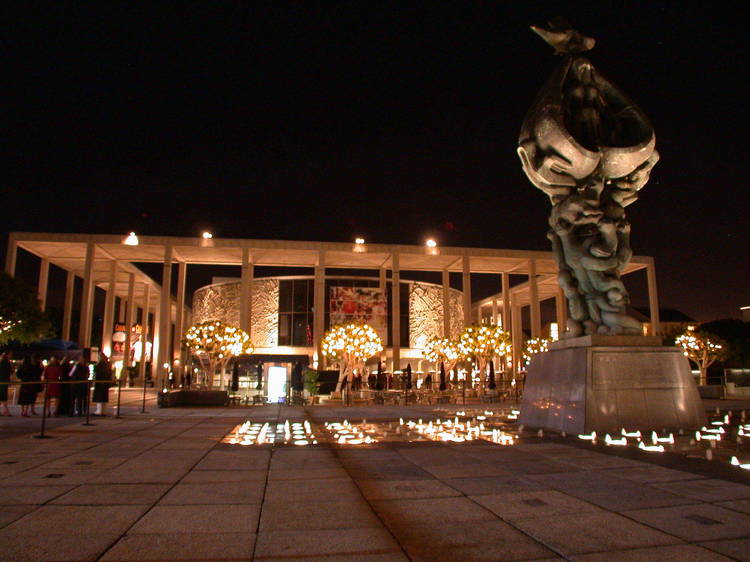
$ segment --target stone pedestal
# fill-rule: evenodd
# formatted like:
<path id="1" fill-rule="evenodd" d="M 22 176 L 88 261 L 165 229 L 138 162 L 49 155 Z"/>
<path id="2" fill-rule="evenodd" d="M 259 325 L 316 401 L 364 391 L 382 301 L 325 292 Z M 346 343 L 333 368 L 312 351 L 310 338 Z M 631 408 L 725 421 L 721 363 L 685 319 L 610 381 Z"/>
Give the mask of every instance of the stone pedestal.
<path id="1" fill-rule="evenodd" d="M 693 429 L 706 424 L 705 412 L 687 361 L 679 348 L 661 346 L 659 337 L 629 336 L 586 336 L 550 343 L 550 351 L 535 355 L 529 367 L 523 395 L 519 422 L 529 428 L 541 428 L 574 434 L 595 431 L 600 434 L 618 432 L 624 427 L 629 430 Z"/>

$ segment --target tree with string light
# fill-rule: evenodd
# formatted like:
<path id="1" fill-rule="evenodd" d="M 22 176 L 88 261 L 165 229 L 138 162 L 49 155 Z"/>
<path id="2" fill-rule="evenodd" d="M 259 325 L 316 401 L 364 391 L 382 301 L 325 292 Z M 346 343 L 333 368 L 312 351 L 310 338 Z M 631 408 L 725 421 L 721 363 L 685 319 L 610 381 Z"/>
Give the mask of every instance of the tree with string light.
<path id="1" fill-rule="evenodd" d="M 383 350 L 382 340 L 373 327 L 367 324 L 348 323 L 334 326 L 324 334 L 321 344 L 322 354 L 331 362 L 339 365 L 341 369 L 339 383 L 342 388 L 345 381 L 347 381 L 356 368 L 363 368 L 365 361 Z"/>
<path id="2" fill-rule="evenodd" d="M 551 338 L 532 338 L 526 341 L 526 345 L 523 353 L 523 357 L 526 367 L 529 365 L 533 355 L 540 353 L 547 352 L 549 343 L 553 341 Z"/>
<path id="3" fill-rule="evenodd" d="M 727 354 L 727 347 L 724 341 L 716 336 L 708 334 L 692 328 L 688 328 L 685 332 L 676 338 L 675 343 L 679 346 L 683 348 L 684 355 L 698 366 L 700 373 L 699 385 L 707 385 L 707 370 L 712 364 L 725 358 Z"/>
<path id="4" fill-rule="evenodd" d="M 473 325 L 465 328 L 459 339 L 460 348 L 464 357 L 474 359 L 480 374 L 480 393 L 484 393 L 486 369 L 487 364 L 497 356 L 504 356 L 511 352 L 511 334 L 498 325 Z"/>
<path id="5" fill-rule="evenodd" d="M 230 359 L 239 355 L 253 353 L 254 349 L 249 336 L 245 331 L 239 328 L 227 325 L 219 320 L 212 320 L 199 323 L 189 328 L 185 335 L 183 343 L 199 360 L 207 377 L 207 385 L 210 390 L 213 386 L 213 379 L 218 367 L 223 377 L 227 363 Z"/>
<path id="6" fill-rule="evenodd" d="M 458 341 L 452 340 L 448 338 L 443 338 L 433 337 L 426 342 L 424 350 L 424 355 L 427 360 L 433 362 L 438 366 L 443 363 L 448 372 L 449 376 L 451 372 L 462 357 L 462 351 Z M 445 383 L 441 378 L 440 385 L 440 389 L 444 391 Z"/>

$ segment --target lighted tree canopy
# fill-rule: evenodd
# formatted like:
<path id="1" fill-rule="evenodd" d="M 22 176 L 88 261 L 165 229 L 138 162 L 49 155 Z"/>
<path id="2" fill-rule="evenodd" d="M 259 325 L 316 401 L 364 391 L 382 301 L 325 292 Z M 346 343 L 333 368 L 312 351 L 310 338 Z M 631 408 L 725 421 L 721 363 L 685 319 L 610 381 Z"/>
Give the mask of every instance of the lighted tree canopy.
<path id="1" fill-rule="evenodd" d="M 383 350 L 382 342 L 376 331 L 367 324 L 360 324 L 351 323 L 334 326 L 324 334 L 321 344 L 321 352 L 328 360 L 341 366 L 339 382 L 341 385 L 359 365 L 363 366 L 365 361 Z"/>
<path id="2" fill-rule="evenodd" d="M 214 376 L 218 366 L 224 372 L 227 362 L 233 357 L 240 355 L 253 353 L 254 349 L 249 336 L 245 331 L 237 327 L 229 326 L 218 320 L 200 322 L 189 328 L 185 335 L 184 343 L 199 360 L 208 376 L 207 386 L 212 389 Z"/>
<path id="3" fill-rule="evenodd" d="M 527 340 L 523 355 L 524 361 L 527 366 L 530 362 L 533 355 L 548 351 L 548 344 L 553 340 L 549 338 L 532 338 Z"/>
<path id="4" fill-rule="evenodd" d="M 12 340 L 22 343 L 29 343 L 51 335 L 51 323 L 47 315 L 42 311 L 35 291 L 20 280 L 0 271 L 0 345 L 5 344 Z"/>
<path id="5" fill-rule="evenodd" d="M 437 364 L 444 362 L 446 367 L 449 371 L 453 369 L 458 361 L 462 359 L 462 350 L 458 341 L 453 340 L 446 338 L 433 337 L 425 343 L 424 355 L 426 359 Z"/>
<path id="6" fill-rule="evenodd" d="M 710 366 L 717 361 L 721 360 L 727 355 L 727 348 L 723 340 L 714 335 L 710 335 L 700 331 L 688 330 L 676 338 L 675 343 L 683 348 L 685 356 L 696 364 L 700 371 L 700 385 L 707 385 L 707 371 Z"/>
<path id="7" fill-rule="evenodd" d="M 510 333 L 499 326 L 493 325 L 473 325 L 465 328 L 458 341 L 464 357 L 475 357 L 480 375 L 480 392 L 484 392 L 486 369 L 487 363 L 497 356 L 509 354 L 512 346 Z"/>

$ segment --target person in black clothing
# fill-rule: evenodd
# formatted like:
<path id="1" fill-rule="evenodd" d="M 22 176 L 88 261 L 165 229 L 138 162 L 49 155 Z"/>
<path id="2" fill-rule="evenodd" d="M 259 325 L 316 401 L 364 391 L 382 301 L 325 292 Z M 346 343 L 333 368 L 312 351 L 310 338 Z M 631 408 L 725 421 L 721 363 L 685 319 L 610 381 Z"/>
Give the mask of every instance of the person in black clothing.
<path id="1" fill-rule="evenodd" d="M 424 380 L 422 387 L 423 388 L 427 390 L 431 390 L 432 386 L 432 376 L 429 372 Z"/>
<path id="2" fill-rule="evenodd" d="M 10 360 L 12 355 L 9 351 L 0 355 L 0 405 L 2 405 L 3 411 L 2 416 L 11 416 L 7 403 L 10 380 L 13 370 L 13 366 Z"/>
<path id="3" fill-rule="evenodd" d="M 38 415 L 35 409 L 35 403 L 37 398 L 37 394 L 42 390 L 41 380 L 43 369 L 40 362 L 36 356 L 26 356 L 16 375 L 23 383 L 19 392 L 19 397 L 18 402 L 21 406 L 21 415 L 25 417 L 29 417 L 29 415 Z"/>
<path id="4" fill-rule="evenodd" d="M 109 400 L 109 390 L 112 384 L 113 375 L 111 365 L 106 355 L 102 353 L 99 361 L 94 368 L 94 389 L 92 402 L 96 403 L 96 410 L 94 415 L 99 416 L 104 416 L 106 407 Z"/>
<path id="5" fill-rule="evenodd" d="M 70 378 L 74 384 L 69 385 L 72 387 L 71 394 L 73 405 L 74 415 L 83 416 L 86 412 L 87 403 L 88 383 L 83 381 L 88 381 L 89 373 L 85 358 L 82 354 L 71 371 Z"/>
<path id="6" fill-rule="evenodd" d="M 72 416 L 72 384 L 67 384 L 71 379 L 73 365 L 68 357 L 64 357 L 60 364 L 62 371 L 62 375 L 60 379 L 63 384 L 60 385 L 60 396 L 56 415 L 61 415 Z"/>

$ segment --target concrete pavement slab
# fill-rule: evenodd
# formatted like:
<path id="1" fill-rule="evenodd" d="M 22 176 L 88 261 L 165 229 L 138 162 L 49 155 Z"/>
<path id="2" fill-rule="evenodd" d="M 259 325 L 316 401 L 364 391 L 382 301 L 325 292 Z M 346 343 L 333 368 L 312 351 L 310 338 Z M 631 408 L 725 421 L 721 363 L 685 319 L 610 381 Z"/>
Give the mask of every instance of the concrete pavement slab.
<path id="1" fill-rule="evenodd" d="M 9 505 L 36 505 L 43 504 L 57 497 L 62 495 L 72 489 L 72 485 L 66 486 L 24 486 L 4 487 L 0 488 L 0 505 L 4 506 Z"/>
<path id="2" fill-rule="evenodd" d="M 160 505 L 239 504 L 258 504 L 262 502 L 264 492 L 265 482 L 256 480 L 247 482 L 222 482 L 178 484 L 171 489 L 160 501 Z"/>
<path id="3" fill-rule="evenodd" d="M 240 560 L 250 560 L 255 542 L 255 535 L 250 533 L 180 534 L 168 533 L 170 534 L 132 534 L 124 536 L 110 549 L 104 555 L 100 560 Z"/>
<path id="4" fill-rule="evenodd" d="M 255 533 L 260 509 L 259 505 L 228 505 L 190 505 L 186 506 L 174 505 L 156 505 L 130 529 L 129 534 L 150 533 L 164 534 L 179 533 L 211 534 L 216 533 Z"/>
<path id="5" fill-rule="evenodd" d="M 459 497 L 461 493 L 437 480 L 361 480 L 356 482 L 362 493 L 367 500 L 383 500 L 417 498 Z"/>
<path id="6" fill-rule="evenodd" d="M 458 561 L 473 560 L 526 560 L 550 558 L 554 557 L 554 553 L 504 522 L 496 520 L 484 521 L 472 521 L 468 524 L 459 524 L 433 517 L 430 523 L 424 523 L 394 526 L 393 531 L 401 545 L 407 552 L 412 560 L 454 560 Z"/>
<path id="7" fill-rule="evenodd" d="M 643 549 L 623 550 L 573 556 L 572 560 L 576 562 L 610 562 L 614 560 L 621 562 L 643 562 L 647 561 L 672 562 L 718 562 L 731 560 L 705 548 L 694 545 L 673 545 Z"/>
<path id="8" fill-rule="evenodd" d="M 532 491 L 548 489 L 550 488 L 542 483 L 530 480 L 524 477 L 510 476 L 490 476 L 492 477 L 474 478 L 454 478 L 441 480 L 447 485 L 458 490 L 464 494 L 470 496 L 489 494 L 509 493 L 523 491 Z"/>
<path id="9" fill-rule="evenodd" d="M 733 501 L 719 502 L 716 503 L 718 506 L 748 514 L 750 514 L 750 500 L 731 500 Z"/>
<path id="10" fill-rule="evenodd" d="M 185 475 L 180 483 L 198 483 L 221 482 L 265 482 L 268 473 L 264 470 L 192 470 Z"/>
<path id="11" fill-rule="evenodd" d="M 0 529 L 6 526 L 34 510 L 37 509 L 37 505 L 5 505 L 0 510 Z"/>
<path id="12" fill-rule="evenodd" d="M 595 512 L 602 511 L 601 508 L 558 491 L 550 490 L 531 491 L 473 496 L 469 498 L 485 507 L 503 519 L 507 520 L 520 518 L 574 514 L 586 512 Z"/>
<path id="13" fill-rule="evenodd" d="M 737 560 L 745 561 L 750 560 L 750 539 L 745 538 L 743 539 L 723 540 L 704 542 L 699 545 L 703 547 Z"/>
<path id="14" fill-rule="evenodd" d="M 288 531 L 272 530 L 268 532 L 262 532 L 258 535 L 255 550 L 255 559 L 288 559 L 298 557 L 302 559 L 318 558 L 327 560 L 343 558 L 349 559 L 359 557 L 382 557 L 389 560 L 406 560 L 399 545 L 385 529 L 373 527 L 371 528 L 337 529 L 306 531 Z"/>
<path id="15" fill-rule="evenodd" d="M 47 505 L 39 508 L 11 524 L 0 531 L 0 544 L 8 537 L 20 535 L 37 537 L 41 534 L 70 535 L 79 536 L 89 534 L 122 534 L 148 510 L 148 506 L 80 506 Z"/>
<path id="16" fill-rule="evenodd" d="M 391 529 L 403 526 L 408 526 L 423 523 L 428 518 L 437 522 L 463 522 L 489 520 L 496 520 L 495 516 L 488 510 L 468 499 L 463 497 L 449 497 L 445 498 L 411 499 L 387 500 L 375 500 L 370 503 Z"/>
<path id="17" fill-rule="evenodd" d="M 58 497 L 51 503 L 55 505 L 151 505 L 158 501 L 169 489 L 169 485 L 157 484 L 86 484 L 77 487 L 71 491 Z"/>
<path id="18" fill-rule="evenodd" d="M 289 498 L 294 498 L 294 501 L 305 502 L 310 501 L 314 502 L 340 500 L 351 498 L 357 500 L 361 498 L 359 490 L 350 478 L 331 479 L 281 480 L 269 482 L 266 488 L 265 499 L 268 502 L 288 501 Z"/>
<path id="19" fill-rule="evenodd" d="M 717 479 L 703 479 L 681 482 L 675 482 L 656 484 L 654 486 L 672 493 L 699 500 L 714 502 L 744 499 L 750 499 L 750 486 L 735 483 Z"/>
<path id="20" fill-rule="evenodd" d="M 682 543 L 677 538 L 633 521 L 622 516 L 607 512 L 581 513 L 573 517 L 564 517 L 554 516 L 550 517 L 524 518 L 514 520 L 514 525 L 533 538 L 566 555 L 640 548 Z"/>
<path id="21" fill-rule="evenodd" d="M 374 527 L 379 529 L 382 525 L 368 504 L 362 499 L 352 499 L 341 501 L 296 502 L 293 497 L 289 497 L 289 501 L 269 503 L 264 503 L 262 510 L 260 529 L 260 533 L 271 532 L 279 530 L 349 529 Z"/>
<path id="22" fill-rule="evenodd" d="M 63 561 L 97 560 L 106 549 L 119 538 L 119 534 L 50 534 L 40 533 L 31 540 L 28 536 L 19 535 L 5 536 L 0 537 L 1 550 L 3 559 L 16 562 Z"/>
<path id="23" fill-rule="evenodd" d="M 707 504 L 631 511 L 625 513 L 628 517 L 692 542 L 731 538 L 750 537 L 750 516 L 731 511 L 718 506 Z"/>

